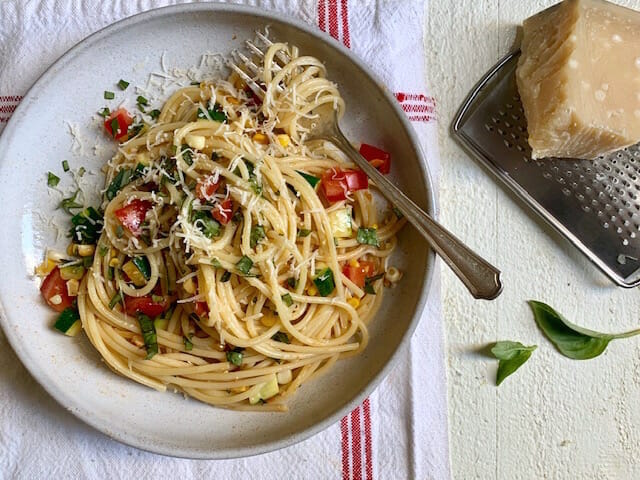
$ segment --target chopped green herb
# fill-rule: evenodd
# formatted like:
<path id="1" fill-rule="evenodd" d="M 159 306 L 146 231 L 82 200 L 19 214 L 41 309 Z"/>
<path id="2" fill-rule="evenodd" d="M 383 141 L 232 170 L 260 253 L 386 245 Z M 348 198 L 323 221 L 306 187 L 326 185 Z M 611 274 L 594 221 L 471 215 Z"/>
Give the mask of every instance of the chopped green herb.
<path id="1" fill-rule="evenodd" d="M 333 272 L 329 267 L 327 267 L 316 275 L 313 280 L 318 292 L 321 296 L 325 297 L 332 293 L 335 288 L 335 284 Z"/>
<path id="2" fill-rule="evenodd" d="M 318 183 L 320 182 L 320 178 L 314 176 L 303 172 L 301 171 L 295 171 L 299 174 L 313 187 L 311 188 L 315 188 Z"/>
<path id="3" fill-rule="evenodd" d="M 223 283 L 225 283 L 229 281 L 231 277 L 231 272 L 227 271 L 225 271 L 220 280 Z"/>
<path id="4" fill-rule="evenodd" d="M 404 215 L 397 207 L 393 207 L 392 212 L 396 215 L 397 219 L 401 219 L 405 216 Z"/>
<path id="5" fill-rule="evenodd" d="M 124 230 L 122 226 L 120 225 L 119 224 L 116 228 L 116 234 L 117 238 L 122 238 L 124 235 Z"/>
<path id="6" fill-rule="evenodd" d="M 500 341 L 495 344 L 491 350 L 492 354 L 499 360 L 496 382 L 497 386 L 501 384 L 503 380 L 513 373 L 528 360 L 532 353 L 537 347 L 536 345 L 526 346 L 519 342 L 507 341 Z"/>
<path id="7" fill-rule="evenodd" d="M 281 296 L 281 297 L 284 304 L 289 307 L 293 304 L 293 300 L 290 294 L 288 293 Z"/>
<path id="8" fill-rule="evenodd" d="M 215 268 L 222 268 L 222 265 L 217 258 L 213 258 L 211 261 L 212 266 Z"/>
<path id="9" fill-rule="evenodd" d="M 249 181 L 252 191 L 257 195 L 261 195 L 263 189 L 261 184 L 259 183 L 258 182 L 256 178 L 250 178 Z"/>
<path id="10" fill-rule="evenodd" d="M 88 268 L 92 266 L 93 262 L 93 256 L 87 256 L 82 258 L 83 266 L 88 269 Z"/>
<path id="11" fill-rule="evenodd" d="M 114 279 L 114 275 L 115 271 L 114 267 L 109 267 L 107 271 L 107 280 L 112 280 Z"/>
<path id="12" fill-rule="evenodd" d="M 112 200 L 118 193 L 121 189 L 132 181 L 134 172 L 130 169 L 126 168 L 120 170 L 116 175 L 109 185 L 106 191 L 106 196 L 107 200 Z"/>
<path id="13" fill-rule="evenodd" d="M 67 198 L 63 198 L 59 206 L 61 208 L 68 214 L 72 214 L 71 209 L 83 208 L 83 205 L 75 201 L 79 191 L 78 189 L 72 196 Z"/>
<path id="14" fill-rule="evenodd" d="M 48 172 L 47 184 L 49 187 L 53 187 L 57 186 L 60 180 L 60 178 L 51 172 Z"/>
<path id="15" fill-rule="evenodd" d="M 191 222 L 202 232 L 205 237 L 209 238 L 216 237 L 220 235 L 220 223 L 215 220 L 211 216 L 207 211 L 199 210 L 194 210 L 191 215 Z"/>
<path id="16" fill-rule="evenodd" d="M 100 245 L 99 248 L 99 255 L 102 257 L 106 256 L 110 248 L 104 245 Z"/>
<path id="17" fill-rule="evenodd" d="M 147 353 L 145 359 L 151 359 L 154 355 L 158 353 L 157 335 L 153 321 L 146 314 L 138 313 L 137 317 L 143 338 Z"/>
<path id="18" fill-rule="evenodd" d="M 265 231 L 264 227 L 260 225 L 255 225 L 257 226 L 252 227 L 250 235 L 250 244 L 251 248 L 255 248 L 260 241 L 265 238 Z"/>
<path id="19" fill-rule="evenodd" d="M 84 244 L 95 244 L 97 241 L 102 231 L 103 223 L 103 217 L 92 207 L 88 207 L 71 218 L 72 226 L 69 232 L 69 235 L 75 243 Z"/>
<path id="20" fill-rule="evenodd" d="M 122 90 L 126 90 L 130 83 L 122 79 L 120 79 L 117 85 Z"/>
<path id="21" fill-rule="evenodd" d="M 70 169 L 69 164 L 67 160 L 63 160 L 62 163 L 62 167 L 64 172 L 68 172 Z"/>
<path id="22" fill-rule="evenodd" d="M 384 273 L 381 273 L 374 276 L 366 278 L 365 279 L 364 291 L 369 294 L 375 295 L 376 293 L 375 289 L 374 289 L 372 283 L 384 277 Z"/>
<path id="23" fill-rule="evenodd" d="M 148 101 L 145 97 L 141 96 L 138 96 L 136 100 L 138 105 L 142 105 L 144 106 L 148 105 Z"/>
<path id="24" fill-rule="evenodd" d="M 295 289 L 297 285 L 297 282 L 295 278 L 293 277 L 291 277 L 287 279 L 287 284 L 290 288 Z"/>
<path id="25" fill-rule="evenodd" d="M 236 266 L 238 270 L 239 271 L 245 275 L 249 274 L 250 271 L 253 266 L 253 262 L 248 256 L 244 255 L 243 255 L 241 259 L 236 263 Z"/>
<path id="26" fill-rule="evenodd" d="M 112 297 L 109 303 L 109 309 L 113 309 L 116 305 L 122 301 L 122 296 L 120 292 L 118 292 Z"/>
<path id="27" fill-rule="evenodd" d="M 233 349 L 235 350 L 227 351 L 226 354 L 226 358 L 228 362 L 232 364 L 237 366 L 241 366 L 242 365 L 243 357 L 242 349 L 238 348 Z"/>
<path id="28" fill-rule="evenodd" d="M 145 129 L 146 125 L 142 122 L 138 122 L 138 123 L 130 125 L 128 128 L 127 135 L 128 133 L 128 138 L 132 138 L 136 136 Z"/>
<path id="29" fill-rule="evenodd" d="M 184 143 L 181 147 L 181 154 L 183 159 L 188 166 L 191 166 L 193 163 L 193 153 L 189 146 L 185 144 Z"/>
<path id="30" fill-rule="evenodd" d="M 379 243 L 377 235 L 377 228 L 359 228 L 357 232 L 357 239 L 358 243 L 370 245 L 378 247 Z"/>
<path id="31" fill-rule="evenodd" d="M 306 237 L 310 235 L 311 234 L 311 230 L 307 229 L 300 229 L 299 231 L 298 229 L 297 236 L 300 237 Z"/>
<path id="32" fill-rule="evenodd" d="M 160 116 L 161 112 L 160 110 L 156 109 L 149 111 L 148 114 L 151 118 L 155 120 Z"/>
<path id="33" fill-rule="evenodd" d="M 119 121 L 117 116 L 111 120 L 110 124 L 112 132 L 112 135 L 114 138 L 118 136 L 120 132 L 120 126 Z"/>
<path id="34" fill-rule="evenodd" d="M 290 344 L 290 340 L 287 334 L 283 332 L 279 331 L 278 330 L 271 338 L 276 341 L 283 343 Z"/>
<path id="35" fill-rule="evenodd" d="M 151 276 L 151 268 L 148 260 L 146 256 L 142 256 L 138 257 L 134 257 L 132 261 L 137 268 L 146 280 L 149 280 Z"/>
<path id="36" fill-rule="evenodd" d="M 193 348 L 193 344 L 191 340 L 186 336 L 183 336 L 183 341 L 185 350 L 187 351 L 191 351 Z"/>
<path id="37" fill-rule="evenodd" d="M 115 96 L 114 92 L 108 91 L 104 91 L 104 99 L 110 100 L 115 98 Z"/>
<path id="38" fill-rule="evenodd" d="M 200 108 L 198 109 L 197 118 L 202 119 L 207 119 L 207 114 L 211 120 L 223 123 L 228 119 L 222 108 L 218 103 L 215 103 L 213 109 L 209 108 L 207 109 L 206 113 Z"/>
<path id="39" fill-rule="evenodd" d="M 97 113 L 99 114 L 99 115 L 106 118 L 107 117 L 111 114 L 110 109 L 106 107 L 105 107 Z"/>
<path id="40" fill-rule="evenodd" d="M 86 173 L 86 169 L 82 166 L 78 169 L 77 174 L 77 175 L 81 177 Z"/>

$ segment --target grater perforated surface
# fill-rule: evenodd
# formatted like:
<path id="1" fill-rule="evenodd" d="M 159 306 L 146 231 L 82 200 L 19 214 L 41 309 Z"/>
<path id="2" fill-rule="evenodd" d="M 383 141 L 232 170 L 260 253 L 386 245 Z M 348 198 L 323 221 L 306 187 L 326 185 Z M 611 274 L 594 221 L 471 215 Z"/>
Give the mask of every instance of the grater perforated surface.
<path id="1" fill-rule="evenodd" d="M 526 120 L 517 90 L 515 72 L 519 52 L 514 52 L 502 59 L 478 84 L 463 103 L 452 125 L 453 135 L 478 159 L 540 215 L 566 237 L 615 282 L 621 286 L 632 287 L 640 284 L 640 143 L 595 160 L 561 159 L 532 160 L 527 138 Z"/>

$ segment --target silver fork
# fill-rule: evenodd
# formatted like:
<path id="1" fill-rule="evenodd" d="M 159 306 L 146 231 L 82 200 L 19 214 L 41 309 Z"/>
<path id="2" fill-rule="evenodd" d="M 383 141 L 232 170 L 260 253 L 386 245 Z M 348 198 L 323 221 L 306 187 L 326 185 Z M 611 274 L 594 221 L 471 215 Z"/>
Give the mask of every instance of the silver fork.
<path id="1" fill-rule="evenodd" d="M 353 146 L 340 130 L 336 111 L 327 103 L 312 112 L 317 116 L 314 120 L 313 132 L 308 136 L 307 140 L 323 139 L 331 142 L 344 152 L 347 156 L 373 180 L 384 196 L 402 212 L 407 219 L 418 231 L 459 278 L 475 298 L 491 300 L 497 297 L 502 291 L 502 284 L 500 278 L 500 271 L 474 252 L 419 207 L 366 160 Z M 255 79 L 259 77 L 262 67 L 237 50 L 233 55 L 237 63 L 231 61 L 228 66 L 239 75 L 259 98 L 263 99 L 265 92 Z M 259 58 L 264 58 L 264 53 L 254 42 L 247 40 L 245 43 L 249 51 Z M 268 48 L 274 44 L 264 34 L 256 31 L 257 39 Z M 281 53 L 276 57 L 284 65 L 290 60 Z M 238 65 L 244 65 L 244 69 Z"/>

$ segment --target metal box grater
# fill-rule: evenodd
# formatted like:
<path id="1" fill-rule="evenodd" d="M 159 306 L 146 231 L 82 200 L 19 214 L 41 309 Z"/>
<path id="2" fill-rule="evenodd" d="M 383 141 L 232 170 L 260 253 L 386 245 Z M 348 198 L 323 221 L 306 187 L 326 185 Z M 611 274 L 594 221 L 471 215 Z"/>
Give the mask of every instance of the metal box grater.
<path id="1" fill-rule="evenodd" d="M 640 143 L 594 160 L 556 159 L 532 160 L 527 138 L 526 120 L 517 90 L 515 71 L 520 52 L 516 51 L 506 56 L 487 73 L 470 93 L 459 110 L 452 125 L 453 136 L 483 164 L 550 224 L 561 233 L 617 284 L 628 288 L 640 285 Z"/>

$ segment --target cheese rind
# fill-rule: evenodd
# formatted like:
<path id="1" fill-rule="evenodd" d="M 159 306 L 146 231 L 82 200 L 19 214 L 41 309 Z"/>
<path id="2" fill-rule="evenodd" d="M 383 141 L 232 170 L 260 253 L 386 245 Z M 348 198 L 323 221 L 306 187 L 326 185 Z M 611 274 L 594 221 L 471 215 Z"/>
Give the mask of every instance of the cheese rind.
<path id="1" fill-rule="evenodd" d="M 640 13 L 602 0 L 566 0 L 526 20 L 523 25 L 522 51 L 516 72 L 516 78 L 528 125 L 529 143 L 532 149 L 532 158 L 559 157 L 594 159 L 601 155 L 640 142 Z"/>

